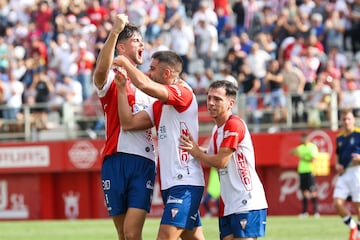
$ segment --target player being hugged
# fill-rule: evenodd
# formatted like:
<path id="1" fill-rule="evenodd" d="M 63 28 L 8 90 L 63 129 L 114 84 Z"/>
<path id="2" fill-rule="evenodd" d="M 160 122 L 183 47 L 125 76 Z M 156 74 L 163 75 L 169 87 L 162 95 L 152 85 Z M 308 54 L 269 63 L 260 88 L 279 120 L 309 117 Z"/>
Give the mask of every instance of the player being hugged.
<path id="1" fill-rule="evenodd" d="M 266 219 L 268 206 L 263 187 L 259 177 L 256 172 L 254 151 L 251 137 L 246 124 L 241 118 L 232 114 L 232 109 L 236 101 L 236 97 L 238 90 L 231 82 L 224 80 L 212 82 L 209 88 L 207 98 L 207 105 L 208 111 L 216 124 L 213 129 L 211 138 L 206 153 L 197 144 L 194 140 L 191 135 L 182 134 L 180 141 L 180 148 L 189 151 L 192 156 L 205 163 L 218 169 L 221 187 L 219 217 L 220 238 L 223 240 L 238 239 L 256 239 L 265 235 Z"/>

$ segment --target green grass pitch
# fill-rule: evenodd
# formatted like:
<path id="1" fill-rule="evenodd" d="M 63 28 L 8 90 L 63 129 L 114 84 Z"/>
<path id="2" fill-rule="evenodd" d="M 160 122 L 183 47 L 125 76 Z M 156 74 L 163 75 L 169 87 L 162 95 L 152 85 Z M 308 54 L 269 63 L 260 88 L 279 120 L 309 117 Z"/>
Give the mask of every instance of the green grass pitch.
<path id="1" fill-rule="evenodd" d="M 100 220 L 65 220 L 61 221 L 57 220 L 39 221 L 0 221 L 0 240 L 108 240 L 117 240 L 115 229 L 110 219 L 102 219 Z M 269 216 L 267 222 L 266 237 L 260 239 L 273 240 L 287 240 L 291 239 L 298 240 L 344 240 L 348 239 L 348 229 L 337 216 L 322 216 L 317 219 L 312 217 L 304 218 L 299 218 L 295 216 Z M 217 218 L 202 218 L 204 233 L 207 240 L 215 240 L 219 239 L 218 232 Z M 160 220 L 156 218 L 147 218 L 143 232 L 143 240 L 150 240 L 156 239 L 157 232 Z"/>

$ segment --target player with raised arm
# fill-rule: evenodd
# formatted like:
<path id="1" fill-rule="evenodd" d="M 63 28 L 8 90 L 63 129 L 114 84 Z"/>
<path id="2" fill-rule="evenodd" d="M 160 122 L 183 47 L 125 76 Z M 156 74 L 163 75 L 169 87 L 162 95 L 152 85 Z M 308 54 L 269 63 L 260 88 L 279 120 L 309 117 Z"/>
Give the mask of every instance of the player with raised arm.
<path id="1" fill-rule="evenodd" d="M 103 152 L 102 177 L 102 182 L 105 200 L 109 214 L 113 219 L 118 235 L 118 239 L 131 239 L 138 240 L 142 239 L 142 231 L 146 215 L 150 210 L 156 172 L 154 148 L 152 143 L 151 130 L 147 129 L 139 131 L 124 131 L 120 126 L 120 121 L 118 115 L 117 87 L 114 81 L 115 74 L 112 68 L 115 50 L 119 56 L 120 55 L 127 59 L 131 65 L 135 67 L 143 62 L 142 55 L 144 49 L 144 45 L 140 31 L 136 26 L 129 24 L 127 16 L 123 14 L 118 14 L 107 39 L 98 56 L 94 73 L 94 84 L 103 109 L 106 122 L 106 131 L 105 144 Z M 154 99 L 145 94 L 129 83 L 127 86 L 126 96 L 134 112 L 142 110 L 152 103 Z"/>
<path id="2" fill-rule="evenodd" d="M 120 56 L 115 58 L 114 65 L 119 67 L 117 77 L 119 97 L 119 114 L 123 130 L 145 129 L 155 125 L 157 132 L 161 191 L 164 204 L 164 209 L 158 233 L 157 240 L 176 240 L 180 238 L 184 240 L 204 240 L 200 219 L 199 208 L 204 189 L 204 178 L 201 164 L 186 151 L 179 149 L 179 135 L 194 132 L 194 139 L 198 138 L 198 107 L 196 98 L 192 90 L 187 83 L 179 78 L 182 68 L 182 60 L 174 51 L 160 51 L 153 54 L 149 69 L 146 75 L 133 66 L 127 58 Z M 136 114 L 132 114 L 129 107 L 123 107 L 128 104 L 125 92 L 127 79 L 131 79 L 134 85 L 146 93 L 158 99 L 152 106 Z"/>
<path id="3" fill-rule="evenodd" d="M 211 83 L 209 87 L 207 98 L 207 105 L 208 111 L 216 124 L 213 129 L 211 139 L 206 152 L 203 151 L 189 134 L 182 134 L 180 140 L 180 148 L 189 152 L 192 156 L 206 164 L 217 168 L 219 173 L 220 183 L 220 201 L 219 220 L 220 238 L 224 240 L 243 239 L 250 240 L 265 236 L 266 219 L 268 206 L 263 186 L 256 171 L 254 151 L 251 137 L 245 122 L 237 116 L 233 115 L 232 109 L 236 101 L 236 97 L 238 89 L 230 82 L 225 80 L 220 80 Z"/>

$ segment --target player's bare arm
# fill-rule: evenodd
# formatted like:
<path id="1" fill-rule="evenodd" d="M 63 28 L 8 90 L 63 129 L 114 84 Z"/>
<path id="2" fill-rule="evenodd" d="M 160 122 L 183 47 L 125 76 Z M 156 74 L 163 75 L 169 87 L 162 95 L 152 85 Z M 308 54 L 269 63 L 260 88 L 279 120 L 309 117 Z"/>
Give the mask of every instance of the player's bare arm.
<path id="1" fill-rule="evenodd" d="M 360 164 L 360 154 L 356 153 L 353 153 L 352 156 L 352 162 L 355 164 Z"/>
<path id="2" fill-rule="evenodd" d="M 118 111 L 120 122 L 122 129 L 126 131 L 131 130 L 139 130 L 148 129 L 152 127 L 152 123 L 150 118 L 145 111 L 141 111 L 135 114 L 133 114 L 129 105 L 126 90 L 127 75 L 125 70 L 121 68 L 117 68 L 114 80 L 117 86 L 118 90 Z"/>
<path id="3" fill-rule="evenodd" d="M 95 67 L 93 80 L 96 87 L 100 89 L 104 86 L 110 69 L 112 65 L 114 53 L 116 46 L 117 39 L 119 35 L 122 31 L 128 22 L 128 17 L 124 14 L 118 14 L 115 19 L 115 21 L 111 31 L 105 43 L 99 53 L 96 63 L 96 67 Z"/>
<path id="4" fill-rule="evenodd" d="M 139 89 L 145 93 L 149 95 L 162 101 L 166 101 L 168 98 L 168 92 L 164 85 L 156 82 L 152 80 L 146 75 L 138 69 L 133 65 L 131 63 L 126 57 L 122 56 L 118 56 L 113 60 L 113 65 L 116 66 L 123 67 L 127 72 L 128 77 L 130 78 L 132 83 Z"/>
<path id="5" fill-rule="evenodd" d="M 208 165 L 218 168 L 223 168 L 227 166 L 228 162 L 232 155 L 234 151 L 233 149 L 227 148 L 220 148 L 219 152 L 216 154 L 208 154 L 204 152 L 202 148 L 199 147 L 197 143 L 195 143 L 191 135 L 190 134 L 188 135 L 182 134 L 180 138 L 180 148 L 187 151 L 196 159 Z"/>

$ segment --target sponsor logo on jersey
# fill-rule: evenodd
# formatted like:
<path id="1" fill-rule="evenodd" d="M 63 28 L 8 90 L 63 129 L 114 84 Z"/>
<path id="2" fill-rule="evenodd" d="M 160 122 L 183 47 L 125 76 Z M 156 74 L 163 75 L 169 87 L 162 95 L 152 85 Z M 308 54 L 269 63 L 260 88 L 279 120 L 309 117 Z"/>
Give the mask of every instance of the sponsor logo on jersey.
<path id="1" fill-rule="evenodd" d="M 236 156 L 236 162 L 235 162 L 237 170 L 242 182 L 243 182 L 244 186 L 247 191 L 251 191 L 252 189 L 252 183 L 250 173 L 248 166 L 246 162 L 245 156 L 240 152 L 238 152 Z"/>

